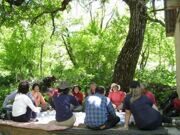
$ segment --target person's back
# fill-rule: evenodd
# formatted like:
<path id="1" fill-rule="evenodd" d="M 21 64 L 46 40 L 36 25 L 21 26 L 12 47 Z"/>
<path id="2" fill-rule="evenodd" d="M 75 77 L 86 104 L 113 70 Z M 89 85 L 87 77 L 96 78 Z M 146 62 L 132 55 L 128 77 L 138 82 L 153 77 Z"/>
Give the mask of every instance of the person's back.
<path id="1" fill-rule="evenodd" d="M 126 105 L 129 104 L 129 107 L 134 117 L 137 127 L 141 129 L 146 129 L 151 128 L 153 129 L 161 125 L 161 120 L 162 122 L 161 116 L 159 112 L 153 108 L 152 109 L 153 104 L 146 96 L 142 96 L 138 99 L 132 103 L 131 104 L 130 101 L 131 95 L 128 95 L 126 100 L 125 103 Z M 127 103 L 128 101 L 129 103 Z"/>
<path id="2" fill-rule="evenodd" d="M 70 108 L 70 104 L 72 104 L 76 106 L 78 106 L 79 105 L 75 98 L 76 97 L 70 96 L 72 95 L 60 94 L 62 95 L 54 96 L 53 99 L 54 103 L 56 112 L 56 120 L 59 121 L 63 121 L 69 119 L 71 117 L 72 117 L 73 114 L 71 109 Z"/>
<path id="3" fill-rule="evenodd" d="M 71 107 L 70 109 L 71 105 L 71 104 L 75 106 L 75 107 L 79 106 L 79 104 L 77 100 L 76 100 L 74 96 L 68 94 L 70 89 L 70 85 L 67 82 L 63 81 L 62 81 L 59 88 L 58 87 L 59 93 L 58 95 L 53 95 L 53 101 L 55 106 L 56 114 L 56 121 L 51 121 L 57 125 L 62 126 L 72 127 L 75 122 L 76 119 L 72 112 Z"/>
<path id="4" fill-rule="evenodd" d="M 134 117 L 135 121 L 136 124 L 139 129 L 146 130 L 152 130 L 157 128 L 161 125 L 162 121 L 162 118 L 159 112 L 153 108 L 153 104 L 149 98 L 144 95 L 143 96 L 142 90 L 138 81 L 132 81 L 130 84 L 130 94 L 127 95 L 124 101 L 124 108 L 126 113 L 125 117 L 125 127 L 128 127 L 129 121 L 131 114 L 132 113 Z"/>
<path id="5" fill-rule="evenodd" d="M 103 89 L 105 88 L 99 87 L 96 88 L 96 93 L 93 95 L 87 97 L 85 103 L 85 111 L 86 115 L 85 120 L 85 124 L 90 128 L 95 129 L 99 129 L 110 128 L 114 126 L 119 122 L 119 118 L 116 116 L 115 111 L 109 98 L 106 97 L 98 91 Z"/>
<path id="6" fill-rule="evenodd" d="M 108 118 L 107 119 L 108 115 L 107 117 L 108 112 L 107 107 L 108 101 L 106 97 L 102 95 L 98 94 L 94 94 L 96 95 L 92 95 L 88 97 L 87 98 L 85 104 L 86 104 L 85 109 L 86 107 L 85 112 L 87 116 L 85 120 L 85 124 L 86 124 L 93 127 L 94 125 L 94 127 L 102 125 Z"/>
<path id="7" fill-rule="evenodd" d="M 26 111 L 29 104 L 30 106 L 33 110 L 34 110 L 38 112 L 38 108 L 35 108 L 35 107 L 32 102 L 30 98 L 25 94 L 17 93 L 14 101 L 12 111 L 13 109 L 12 114 L 14 117 L 19 116 L 26 113 Z"/>
<path id="8" fill-rule="evenodd" d="M 32 101 L 27 95 L 27 94 L 29 91 L 29 83 L 27 81 L 23 81 L 21 82 L 20 82 L 18 87 L 18 91 L 15 98 L 14 103 L 13 101 L 12 114 L 13 120 L 19 122 L 27 122 L 31 119 L 32 115 L 32 112 L 36 112 L 38 113 L 40 111 L 39 108 L 35 107 Z"/>

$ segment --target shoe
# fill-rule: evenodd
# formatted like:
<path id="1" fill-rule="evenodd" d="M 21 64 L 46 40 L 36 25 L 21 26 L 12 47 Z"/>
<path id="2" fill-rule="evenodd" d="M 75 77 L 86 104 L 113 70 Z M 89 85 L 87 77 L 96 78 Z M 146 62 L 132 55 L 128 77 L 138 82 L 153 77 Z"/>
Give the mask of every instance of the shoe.
<path id="1" fill-rule="evenodd" d="M 30 121 L 31 122 L 38 122 L 39 120 L 35 118 L 31 118 Z"/>
<path id="2" fill-rule="evenodd" d="M 103 125 L 101 126 L 100 127 L 101 131 L 102 130 L 106 128 L 106 127 L 107 126 Z"/>

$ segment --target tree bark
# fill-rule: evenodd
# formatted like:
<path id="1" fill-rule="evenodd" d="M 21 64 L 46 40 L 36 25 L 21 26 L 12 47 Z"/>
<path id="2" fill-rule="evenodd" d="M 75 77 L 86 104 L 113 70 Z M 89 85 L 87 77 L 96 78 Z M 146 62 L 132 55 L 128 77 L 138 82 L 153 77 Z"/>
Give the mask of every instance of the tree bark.
<path id="1" fill-rule="evenodd" d="M 70 42 L 66 41 L 65 37 L 63 35 L 61 36 L 64 44 L 67 52 L 71 61 L 75 68 L 76 66 L 77 68 L 77 64 L 75 58 L 73 54 L 72 48 Z M 68 36 L 69 38 L 69 35 Z"/>
<path id="2" fill-rule="evenodd" d="M 177 92 L 180 100 L 180 37 L 179 39 L 180 35 L 180 15 L 179 13 L 176 24 L 175 37 L 175 44 L 176 58 L 176 78 L 177 88 Z"/>
<path id="3" fill-rule="evenodd" d="M 127 4 L 129 6 L 130 12 L 130 18 L 129 31 L 127 36 L 126 41 L 117 59 L 114 70 L 113 78 L 113 82 L 120 84 L 122 89 L 125 91 L 128 91 L 128 88 L 130 83 L 133 79 L 135 73 L 136 67 L 142 48 L 146 26 L 147 20 L 147 10 L 145 0 L 124 0 Z"/>
<path id="4" fill-rule="evenodd" d="M 40 69 L 40 77 L 43 77 L 43 54 L 44 46 L 44 42 L 43 42 L 40 47 L 40 64 L 39 69 L 40 67 L 39 71 Z"/>

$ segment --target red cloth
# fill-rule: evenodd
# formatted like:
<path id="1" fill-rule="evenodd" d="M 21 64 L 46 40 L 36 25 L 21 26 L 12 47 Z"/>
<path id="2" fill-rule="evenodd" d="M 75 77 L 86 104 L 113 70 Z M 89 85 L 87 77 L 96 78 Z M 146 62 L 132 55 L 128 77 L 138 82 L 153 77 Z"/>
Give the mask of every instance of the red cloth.
<path id="1" fill-rule="evenodd" d="M 149 99 L 150 99 L 153 104 L 157 105 L 157 103 L 155 97 L 153 93 L 149 91 L 148 90 L 145 94 L 148 98 Z"/>
<path id="2" fill-rule="evenodd" d="M 83 96 L 82 92 L 74 93 L 73 91 L 73 95 L 79 103 L 80 104 L 82 105 L 83 100 Z"/>
<path id="3" fill-rule="evenodd" d="M 180 112 L 180 99 L 176 98 L 173 100 L 173 105 L 175 109 L 179 112 Z"/>
<path id="4" fill-rule="evenodd" d="M 120 104 L 121 106 L 122 101 L 123 102 L 126 95 L 125 92 L 121 91 L 116 91 L 118 92 L 110 92 L 108 96 L 113 104 L 117 105 L 116 106 L 117 108 Z"/>

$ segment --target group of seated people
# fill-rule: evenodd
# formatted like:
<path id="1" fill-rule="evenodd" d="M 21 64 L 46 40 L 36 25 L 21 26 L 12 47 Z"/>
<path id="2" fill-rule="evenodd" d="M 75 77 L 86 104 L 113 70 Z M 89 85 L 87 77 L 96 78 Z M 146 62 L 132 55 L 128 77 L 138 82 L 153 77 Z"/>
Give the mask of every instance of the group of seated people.
<path id="1" fill-rule="evenodd" d="M 142 84 L 137 81 L 132 81 L 129 87 L 131 91 L 127 94 L 121 90 L 120 85 L 113 83 L 111 86 L 108 96 L 105 96 L 105 88 L 102 86 L 97 86 L 94 82 L 90 86 L 90 90 L 84 95 L 81 91 L 81 87 L 77 85 L 71 87 L 66 81 L 62 81 L 57 89 L 49 88 L 47 94 L 49 98 L 49 103 L 56 112 L 55 119 L 57 120 L 49 122 L 57 125 L 62 126 L 72 127 L 76 120 L 73 111 L 82 111 L 84 105 L 84 110 L 86 115 L 84 123 L 88 128 L 97 130 L 106 129 L 114 127 L 121 119 L 116 115 L 116 111 L 125 111 L 125 122 L 124 127 L 128 128 L 131 115 L 132 114 L 134 118 L 136 125 L 139 129 L 146 130 L 152 130 L 157 128 L 163 124 L 161 123 L 170 123 L 178 125 L 180 122 L 177 120 L 163 116 L 161 115 L 156 106 L 155 96 L 149 91 L 146 90 L 143 84 Z M 28 81 L 23 81 L 19 83 L 18 90 L 9 95 L 5 100 L 3 105 L 4 109 L 9 107 L 7 105 L 10 99 L 13 99 L 12 112 L 12 120 L 18 122 L 29 122 L 32 118 L 36 118 L 36 114 L 40 112 L 40 105 L 43 109 L 47 109 L 48 104 L 44 99 L 43 95 L 40 91 L 40 87 L 38 83 L 33 83 L 31 92 L 30 90 L 29 92 L 30 86 Z"/>

